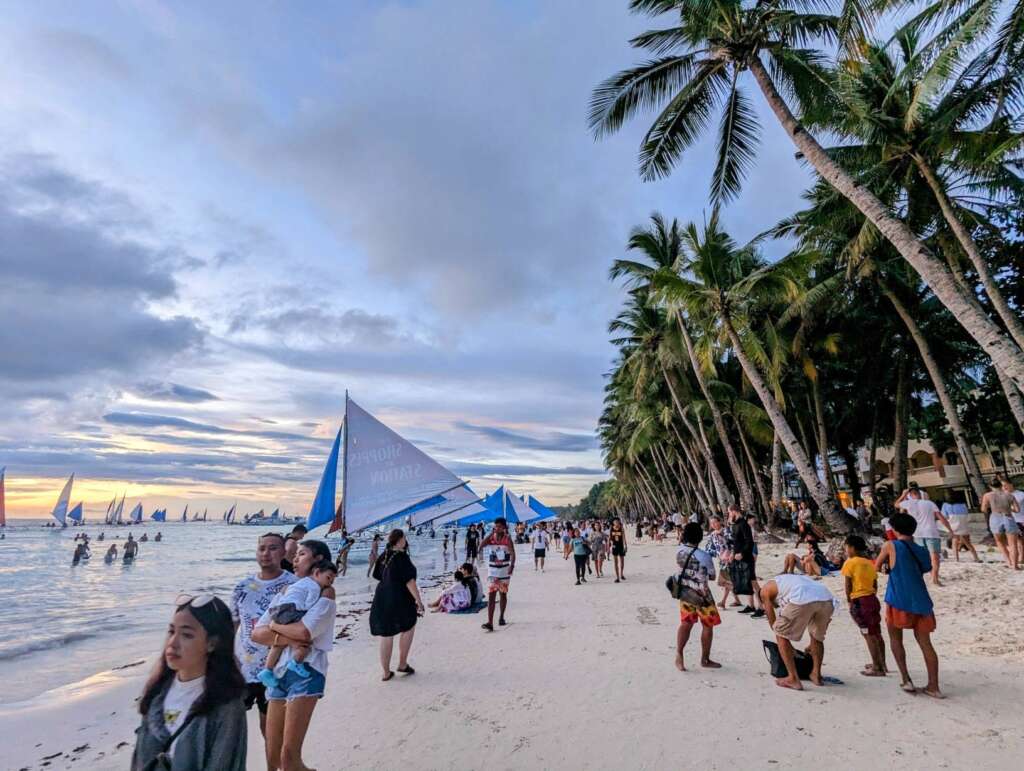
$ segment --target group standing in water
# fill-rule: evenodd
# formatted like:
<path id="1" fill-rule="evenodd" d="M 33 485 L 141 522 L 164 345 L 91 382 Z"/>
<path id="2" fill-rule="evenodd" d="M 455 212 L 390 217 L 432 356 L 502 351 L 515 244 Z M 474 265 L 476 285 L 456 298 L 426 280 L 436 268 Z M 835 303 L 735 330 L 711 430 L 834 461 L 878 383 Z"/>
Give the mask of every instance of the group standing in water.
<path id="1" fill-rule="evenodd" d="M 148 534 L 144 533 L 140 539 L 136 540 L 130 531 L 122 549 L 122 564 L 133 564 L 139 553 L 139 543 L 149 541 Z M 76 543 L 71 564 L 77 566 L 89 560 L 91 556 L 90 540 L 87 534 L 83 533 L 75 536 Z M 104 554 L 104 564 L 112 564 L 118 560 L 118 544 L 111 544 Z M 163 537 L 161 532 L 157 532 L 154 538 L 154 542 L 161 542 Z M 101 532 L 95 540 L 99 542 L 105 540 L 105 533 Z"/>

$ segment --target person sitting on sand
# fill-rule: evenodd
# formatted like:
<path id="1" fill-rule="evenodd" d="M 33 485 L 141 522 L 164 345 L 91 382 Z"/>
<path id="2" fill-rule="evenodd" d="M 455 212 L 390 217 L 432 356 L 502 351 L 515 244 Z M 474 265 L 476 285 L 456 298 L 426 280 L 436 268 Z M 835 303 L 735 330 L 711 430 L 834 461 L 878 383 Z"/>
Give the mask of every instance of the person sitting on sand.
<path id="1" fill-rule="evenodd" d="M 471 604 L 474 605 L 481 601 L 484 595 L 483 584 L 476 566 L 472 562 L 468 561 L 459 566 L 464 577 L 468 582 L 471 598 Z"/>
<path id="2" fill-rule="evenodd" d="M 436 600 L 428 604 L 432 612 L 440 612 L 449 613 L 464 610 L 471 606 L 471 598 L 470 585 L 473 579 L 467 579 L 461 570 L 454 571 L 454 582 L 451 586 L 447 587 Z"/>
<path id="3" fill-rule="evenodd" d="M 793 643 L 799 643 L 806 630 L 811 638 L 808 652 L 812 659 L 812 668 L 810 679 L 815 685 L 823 686 L 822 669 L 824 653 L 824 641 L 827 629 L 838 603 L 825 585 L 806 576 L 791 574 L 782 574 L 768 581 L 761 590 L 761 599 L 767 614 L 769 624 L 774 631 L 780 655 L 787 668 L 787 677 L 775 679 L 778 686 L 798 690 L 803 690 L 797 671 Z"/>
<path id="4" fill-rule="evenodd" d="M 851 617 L 863 636 L 872 661 L 861 673 L 866 676 L 885 676 L 887 672 L 885 660 L 885 645 L 881 635 L 881 610 L 877 595 L 877 572 L 873 561 L 864 557 L 868 546 L 860 535 L 849 535 L 845 542 L 847 557 L 841 568 Z"/>
<path id="5" fill-rule="evenodd" d="M 903 635 L 904 629 L 912 629 L 925 661 L 928 679 L 924 693 L 935 698 L 944 698 L 939 687 L 939 663 L 937 654 L 929 637 L 936 628 L 933 604 L 923 578 L 931 569 L 928 550 L 914 542 L 917 521 L 907 513 L 899 512 L 890 519 L 898 536 L 897 540 L 884 543 L 875 562 L 876 569 L 889 566 L 889 577 L 885 594 L 886 622 L 891 648 L 902 678 L 901 688 L 908 693 L 917 693 L 908 670 Z"/>
<path id="6" fill-rule="evenodd" d="M 279 593 L 270 604 L 268 611 L 272 623 L 284 625 L 299 622 L 321 597 L 331 595 L 330 589 L 333 585 L 337 570 L 336 566 L 327 559 L 314 564 L 311 569 L 309 575 L 289 585 L 283 593 Z M 280 638 L 276 637 L 270 648 L 264 668 L 257 675 L 258 680 L 267 688 L 279 687 L 279 678 L 273 674 L 284 649 L 291 646 L 292 654 L 286 668 L 302 678 L 308 678 L 311 673 L 303 663 L 310 651 L 310 646 L 289 641 L 284 643 L 279 642 Z"/>
<path id="7" fill-rule="evenodd" d="M 806 544 L 806 553 L 802 556 L 792 553 L 785 554 L 783 572 L 784 574 L 801 573 L 815 577 L 820 577 L 836 570 L 836 566 L 827 560 L 826 556 L 819 548 L 816 539 L 807 539 Z"/>
<path id="8" fill-rule="evenodd" d="M 722 622 L 708 581 L 715 578 L 716 573 L 712 556 L 698 547 L 704 535 L 702 529 L 697 523 L 687 523 L 682 529 L 682 546 L 677 550 L 676 561 L 680 568 L 678 581 L 686 595 L 679 598 L 680 622 L 677 632 L 675 666 L 681 671 L 686 671 L 684 660 L 684 650 L 694 625 L 699 622 L 702 628 L 701 639 L 701 666 L 707 668 L 720 668 L 720 664 L 710 658 L 714 627 Z"/>

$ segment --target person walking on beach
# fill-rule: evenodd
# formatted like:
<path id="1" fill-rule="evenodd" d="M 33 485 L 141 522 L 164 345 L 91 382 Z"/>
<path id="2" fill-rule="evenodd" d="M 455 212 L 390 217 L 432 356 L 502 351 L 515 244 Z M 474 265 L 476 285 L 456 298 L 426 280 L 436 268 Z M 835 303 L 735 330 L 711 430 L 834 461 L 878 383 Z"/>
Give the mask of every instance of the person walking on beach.
<path id="1" fill-rule="evenodd" d="M 908 514 L 899 511 L 890 519 L 897 536 L 896 540 L 884 543 L 875 562 L 876 570 L 889 567 L 889 576 L 885 594 L 886 612 L 886 623 L 892 651 L 901 675 L 901 688 L 908 693 L 918 693 L 909 674 L 903 640 L 903 630 L 912 629 L 925 661 L 928 680 L 924 693 L 935 698 L 944 698 L 939 687 L 939 663 L 937 654 L 929 637 L 936 627 L 933 604 L 923 577 L 931 568 L 928 551 L 914 540 L 918 522 Z"/>
<path id="2" fill-rule="evenodd" d="M 844 578 L 845 591 L 851 618 L 863 635 L 872 663 L 861 672 L 866 676 L 885 676 L 887 672 L 885 657 L 885 645 L 881 635 L 881 608 L 877 596 L 877 571 L 873 561 L 863 557 L 867 549 L 866 541 L 859 535 L 849 535 L 845 541 L 847 557 L 840 570 Z"/>
<path id="3" fill-rule="evenodd" d="M 1012 482 L 1006 478 L 1003 485 L 1003 490 L 1013 496 L 1017 504 L 1017 508 L 1013 512 L 1013 517 L 1018 528 L 1017 548 L 1018 560 L 1018 565 L 1024 566 L 1024 491 L 1017 490 Z"/>
<path id="4" fill-rule="evenodd" d="M 379 547 L 381 539 L 380 533 L 374 533 L 368 557 L 368 564 L 367 577 L 372 577 L 376 561 L 379 555 Z"/>
<path id="5" fill-rule="evenodd" d="M 915 541 L 929 551 L 931 562 L 931 576 L 933 585 L 940 586 L 939 571 L 941 551 L 941 539 L 937 522 L 941 522 L 946 529 L 952 532 L 952 526 L 934 503 L 925 497 L 920 489 L 915 486 L 903 491 L 895 505 L 913 517 L 917 523 Z M 982 500 L 982 510 L 985 511 L 985 502 L 990 494 L 986 494 Z"/>
<path id="6" fill-rule="evenodd" d="M 722 599 L 717 603 L 719 608 L 725 608 L 727 599 L 733 588 L 730 574 L 733 552 L 731 530 L 724 527 L 721 518 L 717 515 L 712 515 L 709 519 L 710 531 L 707 541 L 706 550 L 712 557 L 717 557 L 719 566 L 716 583 L 723 591 Z M 741 603 L 735 598 L 730 607 L 740 607 Z"/>
<path id="7" fill-rule="evenodd" d="M 230 611 L 222 601 L 213 595 L 195 596 L 181 595 L 175 602 L 175 611 L 170 621 L 161 657 L 145 686 L 139 704 L 141 719 L 130 767 L 132 771 L 167 769 L 174 771 L 246 771 L 247 731 L 243 702 L 244 681 L 232 653 L 232 624 Z"/>
<path id="8" fill-rule="evenodd" d="M 603 530 L 601 522 L 595 521 L 589 541 L 595 573 L 598 578 L 603 577 L 603 566 L 607 556 L 607 537 Z"/>
<path id="9" fill-rule="evenodd" d="M 761 600 L 766 612 L 769 624 L 774 631 L 780 655 L 787 668 L 787 677 L 775 679 L 778 686 L 798 690 L 803 690 L 797 671 L 793 644 L 799 642 L 807 630 L 810 637 L 809 653 L 812 659 L 811 682 L 820 686 L 824 685 L 822 674 L 825 634 L 838 603 L 824 584 L 799 574 L 782 574 L 768 581 L 761 590 Z"/>
<path id="10" fill-rule="evenodd" d="M 535 571 L 544 572 L 544 567 L 547 547 L 550 539 L 546 527 L 546 523 L 540 523 L 538 527 L 534 530 L 531 536 L 532 547 L 534 551 Z"/>
<path id="11" fill-rule="evenodd" d="M 586 576 L 587 564 L 589 557 L 589 544 L 579 529 L 574 529 L 572 533 L 571 546 L 575 567 L 575 585 L 580 585 L 587 582 Z"/>
<path id="12" fill-rule="evenodd" d="M 472 562 L 476 561 L 478 554 L 479 535 L 475 525 L 470 525 L 467 530 L 465 538 L 465 542 L 466 554 L 465 558 L 467 562 Z"/>
<path id="13" fill-rule="evenodd" d="M 311 718 L 319 699 L 323 696 L 330 652 L 334 642 L 334 624 L 337 608 L 332 587 L 305 614 L 300 620 L 289 624 L 274 623 L 269 610 L 263 613 L 252 632 L 251 640 L 269 648 L 278 637 L 310 648 L 303 664 L 310 674 L 304 677 L 288 668 L 291 658 L 291 647 L 285 649 L 274 672 L 279 681 L 277 686 L 267 689 L 266 696 L 269 703 L 266 724 L 266 750 L 267 768 L 285 771 L 308 771 L 302 760 L 302 749 Z M 296 578 L 308 578 L 317 564 L 331 562 L 331 550 L 324 541 L 308 539 L 299 543 L 294 564 Z"/>
<path id="14" fill-rule="evenodd" d="M 1013 516 L 1019 511 L 1018 502 L 1012 494 L 1012 485 L 1006 485 L 997 479 L 992 482 L 992 489 L 983 496 L 981 504 L 982 512 L 989 515 L 989 528 L 1008 565 L 1015 570 L 1020 569 L 1018 547 L 1019 529 Z M 919 542 L 920 526 L 914 541 Z"/>
<path id="15" fill-rule="evenodd" d="M 749 523 L 734 504 L 727 509 L 732 528 L 733 554 L 730 569 L 733 591 L 737 599 L 743 602 L 746 598 L 746 604 L 738 613 L 753 614 L 756 618 L 764 615 L 763 609 L 759 612 L 755 605 L 755 593 L 760 592 L 755 578 L 754 538 Z"/>
<path id="16" fill-rule="evenodd" d="M 721 665 L 710 658 L 714 627 L 722 622 L 708 582 L 715 577 L 715 569 L 712 557 L 702 549 L 698 548 L 703 536 L 702 528 L 696 523 L 687 523 L 682 529 L 682 544 L 676 553 L 676 561 L 680 568 L 678 579 L 682 592 L 679 599 L 680 623 L 677 632 L 675 666 L 681 671 L 686 671 L 684 660 L 684 650 L 694 625 L 699 622 L 701 626 L 701 667 L 718 669 Z"/>
<path id="17" fill-rule="evenodd" d="M 615 582 L 625 581 L 624 570 L 624 560 L 626 555 L 627 547 L 624 525 L 619 517 L 613 520 L 609 537 L 614 568 L 616 577 Z"/>
<path id="18" fill-rule="evenodd" d="M 343 577 L 347 574 L 348 560 L 350 551 L 355 542 L 354 538 L 350 537 L 346 530 L 343 529 L 341 545 L 336 560 L 336 566 L 337 574 Z"/>
<path id="19" fill-rule="evenodd" d="M 383 673 L 382 682 L 390 681 L 396 674 L 390 667 L 395 637 L 399 636 L 399 659 L 397 672 L 412 676 L 415 672 L 408 662 L 417 620 L 425 611 L 416 580 L 417 571 L 408 554 L 408 543 L 403 530 L 395 529 L 389 534 L 385 551 L 376 561 L 373 575 L 379 582 L 376 588 L 370 610 L 370 630 L 372 635 L 381 638 L 379 654 Z"/>
<path id="20" fill-rule="evenodd" d="M 270 648 L 252 641 L 252 632 L 259 620 L 268 609 L 276 596 L 297 580 L 295 576 L 281 568 L 285 539 L 280 533 L 269 532 L 258 538 L 256 553 L 257 572 L 241 580 L 234 588 L 231 600 L 231 615 L 235 630 L 234 641 L 234 654 L 245 683 L 244 703 L 247 711 L 255 705 L 258 711 L 261 733 L 266 734 L 266 720 L 268 705 L 265 686 L 259 681 L 258 675 L 265 665 Z"/>
<path id="21" fill-rule="evenodd" d="M 488 621 L 481 627 L 489 632 L 494 632 L 493 621 L 496 600 L 500 598 L 499 617 L 498 624 L 503 627 L 507 623 L 505 617 L 510 580 L 514 571 L 516 559 L 516 552 L 507 528 L 507 521 L 503 518 L 497 518 L 494 522 L 492 531 L 481 541 L 481 551 L 486 554 L 488 569 Z"/>

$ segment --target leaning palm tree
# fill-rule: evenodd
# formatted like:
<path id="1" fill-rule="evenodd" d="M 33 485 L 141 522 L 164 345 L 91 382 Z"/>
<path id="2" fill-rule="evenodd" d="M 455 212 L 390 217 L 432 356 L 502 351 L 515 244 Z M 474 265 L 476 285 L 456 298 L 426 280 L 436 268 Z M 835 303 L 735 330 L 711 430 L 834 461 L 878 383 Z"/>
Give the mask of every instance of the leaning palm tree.
<path id="1" fill-rule="evenodd" d="M 674 14 L 675 26 L 643 33 L 631 41 L 633 46 L 652 52 L 657 58 L 615 75 L 595 89 L 588 120 L 597 137 L 617 131 L 627 120 L 642 111 L 662 108 L 645 137 L 640 153 L 641 175 L 648 180 L 668 175 L 685 150 L 705 131 L 717 106 L 722 105 L 717 158 L 710 189 L 715 204 L 734 198 L 753 159 L 759 133 L 758 123 L 739 84 L 741 74 L 750 72 L 773 113 L 800 152 L 821 177 L 855 205 L 929 285 L 937 297 L 1015 384 L 1024 390 L 1024 351 L 983 312 L 945 266 L 902 220 L 829 155 L 792 110 L 778 84 L 794 98 L 806 116 L 820 109 L 834 88 L 817 51 L 803 47 L 816 39 L 832 43 L 852 26 L 848 20 L 870 17 L 857 0 L 845 0 L 842 15 L 810 12 L 824 3 L 806 0 L 631 0 L 631 9 L 651 15 Z"/>
<path id="2" fill-rule="evenodd" d="M 830 527 L 839 532 L 848 532 L 851 524 L 823 483 L 787 419 L 768 379 L 755 361 L 766 359 L 763 348 L 751 333 L 748 313 L 760 294 L 769 293 L 778 296 L 788 292 L 796 296 L 796 284 L 787 274 L 788 264 L 767 265 L 751 245 L 740 248 L 720 226 L 716 211 L 701 232 L 693 223 L 684 228 L 684 257 L 673 271 L 660 271 L 654 280 L 655 287 L 669 306 L 684 308 L 688 314 L 707 317 L 727 340 L 802 480 Z"/>

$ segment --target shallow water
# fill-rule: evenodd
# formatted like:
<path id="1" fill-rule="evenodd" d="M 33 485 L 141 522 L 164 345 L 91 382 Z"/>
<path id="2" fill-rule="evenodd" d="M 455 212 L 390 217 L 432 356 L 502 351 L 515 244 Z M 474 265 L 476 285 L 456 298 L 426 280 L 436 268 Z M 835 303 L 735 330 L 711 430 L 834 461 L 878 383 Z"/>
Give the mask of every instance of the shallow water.
<path id="1" fill-rule="evenodd" d="M 256 571 L 254 555 L 258 536 L 275 528 L 205 523 L 150 523 L 131 527 L 89 526 L 59 530 L 41 528 L 42 523 L 24 520 L 7 523 L 6 538 L 0 541 L 0 607 L 4 608 L 0 634 L 0 704 L 22 701 L 104 671 L 133 664 L 158 652 L 174 599 L 179 593 L 213 592 L 228 602 L 235 583 Z M 350 553 L 348 575 L 335 581 L 340 606 L 368 600 L 373 587 L 366 577 L 369 542 L 358 542 Z M 427 586 L 431 576 L 455 568 L 451 561 L 442 559 L 440 534 L 434 541 L 425 536 L 411 539 L 411 554 Z M 111 542 L 122 546 L 130 531 L 137 539 L 145 532 L 151 540 L 140 545 L 135 564 L 104 564 L 103 557 Z M 92 559 L 71 567 L 75 533 L 88 532 L 92 546 Z M 326 539 L 336 553 L 338 538 Z M 161 543 L 152 540 L 158 530 L 164 534 Z M 100 531 L 107 533 L 105 542 L 95 541 Z"/>

